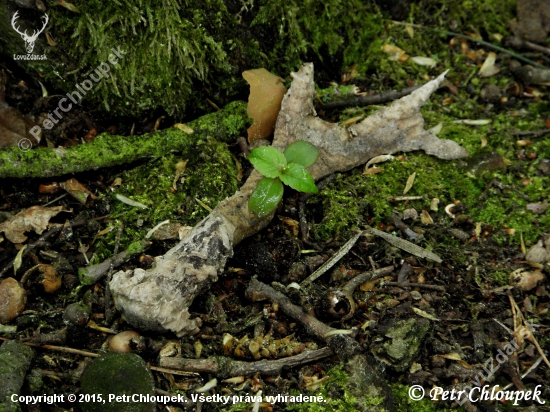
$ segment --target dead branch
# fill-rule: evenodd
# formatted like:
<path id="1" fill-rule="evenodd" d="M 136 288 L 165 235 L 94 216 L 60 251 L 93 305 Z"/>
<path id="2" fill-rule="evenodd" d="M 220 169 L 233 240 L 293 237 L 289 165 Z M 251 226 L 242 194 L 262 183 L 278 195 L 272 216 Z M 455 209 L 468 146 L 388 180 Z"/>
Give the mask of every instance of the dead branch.
<path id="1" fill-rule="evenodd" d="M 86 267 L 79 270 L 79 278 L 81 283 L 87 285 L 93 285 L 113 268 L 116 268 L 130 259 L 135 253 L 142 253 L 153 243 L 148 241 L 141 241 L 141 248 L 132 251 L 126 250 L 119 253 L 98 264 Z"/>
<path id="2" fill-rule="evenodd" d="M 393 90 L 374 95 L 366 96 L 362 96 L 350 99 L 336 101 L 327 103 L 319 107 L 320 108 L 329 110 L 332 109 L 342 109 L 347 107 L 362 106 L 374 105 L 387 103 L 408 95 L 422 86 L 417 85 L 400 90 Z"/>
<path id="3" fill-rule="evenodd" d="M 217 205 L 210 215 L 193 228 L 181 242 L 164 255 L 157 257 L 155 267 L 146 271 L 138 269 L 115 273 L 110 285 L 116 306 L 128 322 L 139 328 L 158 331 L 173 331 L 179 336 L 199 332 L 200 319 L 191 319 L 189 308 L 195 297 L 205 291 L 215 281 L 233 252 L 233 247 L 246 237 L 255 233 L 267 225 L 274 215 L 260 218 L 248 212 L 248 199 L 262 176 L 254 171 L 240 190 L 233 196 Z M 380 110 L 359 123 L 348 128 L 326 122 L 316 117 L 313 102 L 315 91 L 313 79 L 313 65 L 309 63 L 302 66 L 297 73 L 292 73 L 293 82 L 282 103 L 275 130 L 273 146 L 281 150 L 298 139 L 308 141 L 318 147 L 320 152 L 319 160 L 309 169 L 314 179 L 318 180 L 334 172 L 352 169 L 375 156 L 403 151 L 421 150 L 444 159 L 454 159 L 467 156 L 467 152 L 455 142 L 439 139 L 432 133 L 423 129 L 424 121 L 419 110 L 444 79 L 442 75 L 386 108 Z"/>
<path id="4" fill-rule="evenodd" d="M 205 373 L 212 373 L 222 378 L 237 376 L 249 376 L 258 373 L 265 375 L 278 375 L 286 367 L 293 367 L 298 366 L 318 360 L 333 355 L 331 348 L 325 347 L 325 348 L 304 352 L 298 355 L 275 360 L 264 360 L 252 362 L 238 361 L 223 357 L 219 357 L 206 359 L 189 359 L 170 357 L 164 357 L 160 358 L 159 365 L 162 367 L 190 372 Z"/>
<path id="5" fill-rule="evenodd" d="M 550 133 L 550 129 L 542 129 L 544 130 L 532 131 L 527 131 L 512 133 L 512 136 L 518 137 L 522 137 L 529 136 L 535 138 L 545 135 Z"/>
<path id="6" fill-rule="evenodd" d="M 444 292 L 446 291 L 444 287 L 442 286 L 424 284 L 420 283 L 402 282 L 383 282 L 383 285 L 387 286 L 408 287 L 415 287 Z"/>
<path id="7" fill-rule="evenodd" d="M 511 36 L 504 39 L 505 46 L 512 47 L 519 49 L 524 48 L 543 53 L 550 55 L 550 48 L 545 47 L 529 41 L 525 40 L 518 36 Z"/>
<path id="8" fill-rule="evenodd" d="M 394 269 L 394 266 L 389 266 L 382 268 L 365 272 L 357 275 L 346 283 L 341 289 L 343 293 L 347 294 L 352 295 L 357 287 L 371 280 L 391 274 Z"/>
<path id="9" fill-rule="evenodd" d="M 358 343 L 353 339 L 346 335 L 336 333 L 336 329 L 332 328 L 303 311 L 301 307 L 293 304 L 288 297 L 254 278 L 250 282 L 249 286 L 246 292 L 248 297 L 254 301 L 268 299 L 279 304 L 279 308 L 288 316 L 297 321 L 303 326 L 308 334 L 326 342 L 329 347 L 342 359 L 346 359 L 356 354 L 360 353 L 361 349 Z"/>

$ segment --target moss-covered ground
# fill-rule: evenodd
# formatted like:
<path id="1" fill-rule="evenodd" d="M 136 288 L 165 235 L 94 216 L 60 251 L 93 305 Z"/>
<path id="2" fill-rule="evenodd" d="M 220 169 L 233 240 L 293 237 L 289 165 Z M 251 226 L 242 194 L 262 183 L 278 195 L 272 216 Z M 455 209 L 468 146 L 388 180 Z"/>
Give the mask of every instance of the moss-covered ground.
<path id="1" fill-rule="evenodd" d="M 322 103 L 351 96 L 355 87 L 361 92 L 376 93 L 423 83 L 449 68 L 448 83 L 431 98 L 422 110 L 426 128 L 443 126 L 437 136 L 459 142 L 471 155 L 469 160 L 443 161 L 419 152 L 398 154 L 393 161 L 376 165 L 384 169 L 378 174 L 363 174 L 362 168 L 338 174 L 320 193 L 307 199 L 306 215 L 313 243 L 339 246 L 351 236 L 352 230 L 367 225 L 387 229 L 391 212 L 412 209 L 429 212 L 434 224 L 407 223 L 425 235 L 421 245 L 435 251 L 447 263 L 434 275 L 432 266 L 426 279 L 449 287 L 440 304 L 453 320 L 468 317 L 463 325 L 432 323 L 430 335 L 420 348 L 424 371 L 430 371 L 436 336 L 450 332 L 467 353 L 471 344 L 468 322 L 495 317 L 508 311 L 508 298 L 493 294 L 494 289 L 508 284 L 510 272 L 520 266 L 521 247 L 530 248 L 550 226 L 550 212 L 536 214 L 526 208 L 528 203 L 550 203 L 550 177 L 540 170 L 541 160 L 550 158 L 550 139 L 542 137 L 529 138 L 529 144 L 519 143 L 515 132 L 539 130 L 549 126 L 548 89 L 543 86 L 522 86 L 509 69 L 512 56 L 499 51 L 497 61 L 500 73 L 480 79 L 478 71 L 490 49 L 470 40 L 458 40 L 450 32 L 467 34 L 503 48 L 502 37 L 510 34 L 506 24 L 514 15 L 515 1 L 421 0 L 412 4 L 404 21 L 413 25 L 396 24 L 373 2 L 330 0 L 324 2 L 261 0 L 254 2 L 209 0 L 199 6 L 184 2 L 90 2 L 78 5 L 82 13 L 77 15 L 59 7 L 52 9 L 52 22 L 59 46 L 46 51 L 51 54 L 66 52 L 67 64 L 63 68 L 40 67 L 41 72 L 57 90 L 70 89 L 82 76 L 107 58 L 111 48 L 120 46 L 129 52 L 108 81 L 97 87 L 85 103 L 99 112 L 108 110 L 112 116 L 144 113 L 159 106 L 178 117 L 212 110 L 207 98 L 221 105 L 246 94 L 240 72 L 261 65 L 286 78 L 303 60 L 315 60 L 319 99 Z M 216 121 L 209 119 L 197 125 L 202 137 L 186 150 L 139 162 L 113 172 L 109 183 L 120 177 L 120 184 L 104 191 L 96 202 L 110 213 L 108 225 L 115 228 L 125 225 L 119 240 L 116 229 L 96 238 L 94 264 L 111 256 L 117 242 L 121 251 L 165 219 L 193 226 L 208 213 L 202 204 L 212 207 L 239 188 L 232 144 L 238 136 L 244 136 L 247 124 L 241 103 L 238 110 Z M 328 405 L 291 405 L 289 410 L 357 410 L 357 399 L 345 389 L 348 377 L 340 365 L 327 369 L 328 380 L 318 390 L 328 401 Z M 398 411 L 447 410 L 427 399 L 414 403 L 408 395 L 410 381 L 389 369 L 389 380 Z M 320 102 L 316 109 L 327 120 L 339 122 L 374 112 L 378 107 L 351 107 L 339 112 L 324 110 Z M 549 322 L 550 314 L 546 308 L 545 291 L 525 293 L 534 310 L 528 313 L 533 323 Z M 431 57 L 435 62 L 434 68 L 395 60 L 381 48 L 388 43 L 400 47 L 410 56 Z M 377 319 L 377 304 L 397 299 L 388 291 L 365 292 L 364 318 Z M 506 339 L 491 329 L 480 356 L 465 357 L 470 364 L 483 362 L 495 343 Z M 227 274 L 230 295 L 223 303 L 229 315 L 244 280 Z M 271 227 L 253 239 L 278 245 L 296 244 L 298 240 L 273 240 L 283 229 Z M 482 99 L 481 92 L 490 84 L 499 87 L 502 97 L 491 102 Z M 413 172 L 417 175 L 408 196 L 421 198 L 404 201 L 391 200 L 402 195 L 407 181 Z M 149 207 L 142 210 L 118 201 L 114 194 L 122 194 Z M 450 204 L 460 204 L 463 209 L 454 220 L 443 209 Z M 184 173 L 174 183 L 176 163 L 188 159 Z M 463 120 L 488 120 L 488 124 L 475 126 L 454 123 Z M 404 254 L 380 259 L 386 263 L 402 262 Z M 233 405 L 229 410 L 249 410 L 251 405 Z M 467 234 L 464 240 L 452 233 L 455 228 Z M 547 349 L 548 338 L 541 334 L 539 342 Z M 380 399 L 370 399 L 365 406 L 375 407 Z M 379 250 L 364 249 L 377 260 Z M 449 345 L 436 353 L 443 354 L 455 349 Z M 353 326 L 360 327 L 366 319 L 360 317 Z M 378 339 L 377 331 L 364 338 Z M 286 212 L 294 206 L 288 198 Z M 512 92 L 520 86 L 525 94 Z M 440 200 L 436 211 L 432 199 Z M 13 202 L 23 207 L 23 198 Z"/>

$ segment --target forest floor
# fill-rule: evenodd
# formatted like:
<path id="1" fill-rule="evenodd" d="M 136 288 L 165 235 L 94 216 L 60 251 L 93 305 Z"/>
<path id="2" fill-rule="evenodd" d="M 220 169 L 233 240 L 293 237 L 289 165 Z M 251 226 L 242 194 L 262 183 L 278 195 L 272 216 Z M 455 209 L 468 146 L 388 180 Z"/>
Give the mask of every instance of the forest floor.
<path id="1" fill-rule="evenodd" d="M 64 400 L 55 404 L 20 405 L 27 411 L 93 410 L 68 400 L 68 394 L 80 394 L 82 372 L 95 357 L 108 351 L 112 336 L 129 329 L 136 332 L 129 347 L 151 367 L 157 395 L 186 394 L 188 403 L 172 402 L 155 410 L 255 410 L 255 400 L 243 396 L 320 395 L 324 402 L 261 402 L 259 410 L 374 410 L 425 411 L 463 408 L 468 411 L 545 410 L 550 408 L 535 401 L 492 400 L 468 401 L 429 399 L 430 389 L 461 390 L 481 387 L 508 391 L 539 390 L 541 399 L 550 400 L 550 294 L 547 289 L 550 258 L 550 43 L 516 50 L 500 34 L 473 27 L 471 33 L 453 34 L 448 27 L 429 28 L 388 21 L 380 52 L 380 73 L 370 78 L 358 77 L 354 66 L 340 69 L 341 77 L 317 83 L 316 111 L 325 120 L 351 126 L 380 108 L 378 104 L 358 106 L 354 100 L 424 83 L 449 68 L 447 80 L 422 109 L 426 127 L 442 138 L 454 140 L 471 153 L 466 160 L 443 161 L 421 152 L 397 153 L 394 160 L 333 175 L 323 181 L 318 194 L 305 196 L 289 189 L 269 226 L 239 244 L 216 283 L 191 305 L 191 314 L 203 321 L 199 332 L 192 336 L 150 333 L 128 325 L 113 306 L 107 286 L 113 271 L 151 267 L 154 257 L 165 253 L 218 202 L 233 194 L 251 172 L 244 144 L 205 139 L 185 152 L 72 175 L 28 179 L 2 178 L 0 184 L 0 340 L 19 340 L 35 349 L 21 395 L 63 394 Z M 252 301 L 246 292 L 252 277 L 289 295 L 291 301 L 332 328 L 344 331 L 362 347 L 369 364 L 349 365 L 333 354 L 305 365 L 285 366 L 274 376 L 262 373 L 261 359 L 290 358 L 324 346 L 293 318 L 283 314 L 278 302 Z M 69 147 L 93 141 L 99 130 L 122 135 L 150 133 L 173 125 L 158 112 L 116 128 L 113 120 L 92 119 L 81 107 L 77 116 L 87 127 L 74 133 L 71 128 L 55 146 Z M 441 257 L 441 264 L 416 256 L 372 233 L 364 233 L 326 273 L 300 292 L 287 286 L 302 282 L 338 252 L 351 237 L 368 226 L 417 244 Z M 214 372 L 161 370 L 160 357 L 219 360 L 223 357 L 249 362 L 247 373 L 222 379 Z M 370 397 L 361 380 L 369 380 L 355 369 L 375 365 L 379 366 L 391 392 L 386 399 Z M 22 108 L 40 91 L 27 88 L 12 73 L 5 78 L 5 103 Z M 126 250 L 131 253 L 123 260 L 107 268 L 96 282 L 83 282 L 83 270 Z M 191 394 L 218 377 L 210 395 L 238 396 L 227 403 L 194 401 Z M 394 266 L 385 276 L 362 283 L 347 295 L 346 284 L 358 274 Z M 235 134 L 245 137 L 248 121 L 235 122 Z M 148 236 L 145 249 L 139 246 L 149 231 L 164 220 L 171 221 Z M 427 391 L 424 400 L 413 400 L 415 384 Z M 546 68 L 528 69 L 518 55 Z M 131 199 L 129 204 L 117 199 L 115 193 Z"/>

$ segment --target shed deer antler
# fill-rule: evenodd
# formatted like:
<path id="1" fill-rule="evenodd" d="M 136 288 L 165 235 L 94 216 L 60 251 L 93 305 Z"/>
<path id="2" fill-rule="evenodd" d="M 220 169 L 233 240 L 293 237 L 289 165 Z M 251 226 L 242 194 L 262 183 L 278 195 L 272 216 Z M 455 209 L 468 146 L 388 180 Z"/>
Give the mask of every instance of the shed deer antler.
<path id="1" fill-rule="evenodd" d="M 39 34 L 43 32 L 49 20 L 48 14 L 45 14 L 45 21 L 42 28 L 37 31 L 35 30 L 31 36 L 27 35 L 26 30 L 22 33 L 19 29 L 15 24 L 18 17 L 18 10 L 13 16 L 11 23 L 15 31 L 20 34 L 25 42 L 26 46 L 27 53 L 29 54 L 33 52 L 35 42 Z M 44 18 L 44 16 L 41 17 Z"/>

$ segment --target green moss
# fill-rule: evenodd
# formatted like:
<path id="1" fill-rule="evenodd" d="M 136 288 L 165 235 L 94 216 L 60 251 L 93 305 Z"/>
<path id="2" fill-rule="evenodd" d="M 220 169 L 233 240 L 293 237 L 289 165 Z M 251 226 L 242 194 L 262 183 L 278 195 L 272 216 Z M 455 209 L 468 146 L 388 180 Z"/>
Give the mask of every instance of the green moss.
<path id="1" fill-rule="evenodd" d="M 45 62 L 20 62 L 31 72 L 39 71 L 55 88 L 71 93 L 101 62 L 107 62 L 113 48 L 122 50 L 125 54 L 118 64 L 111 67 L 109 79 L 100 80 L 84 98 L 93 105 L 107 111 L 132 115 L 161 106 L 171 114 L 179 116 L 199 110 L 211 110 L 207 98 L 222 106 L 248 88 L 239 73 L 252 68 L 263 67 L 284 77 L 299 67 L 301 63 L 312 59 L 330 64 L 341 61 L 345 66 L 364 61 L 369 51 L 363 46 L 377 38 L 383 26 L 382 17 L 374 5 L 357 0 L 349 1 L 331 0 L 321 3 L 312 0 L 304 1 L 259 0 L 246 10 L 237 3 L 220 0 L 207 0 L 196 4 L 182 0 L 152 1 L 140 0 L 136 2 L 125 0 L 105 4 L 96 0 L 77 5 L 81 13 L 74 13 L 51 2 L 50 13 L 50 29 L 58 47 L 51 47 L 41 38 L 36 50 L 43 49 L 49 60 Z"/>
<path id="2" fill-rule="evenodd" d="M 548 214 L 538 216 L 525 209 L 528 202 L 548 201 L 549 179 L 538 174 L 535 168 L 538 162 L 525 159 L 511 134 L 517 130 L 535 130 L 541 128 L 540 120 L 548 110 L 543 103 L 530 103 L 524 110 L 512 108 L 487 111 L 485 103 L 477 100 L 480 89 L 489 82 L 503 87 L 510 79 L 499 75 L 483 80 L 476 76 L 478 70 L 466 56 L 449 48 L 450 36 L 419 28 L 414 28 L 414 38 L 410 37 L 404 26 L 388 25 L 383 29 L 384 35 L 364 45 L 368 51 L 366 60 L 356 60 L 358 75 L 353 81 L 359 84 L 366 81 L 370 90 L 407 87 L 411 81 L 424 84 L 427 78 L 451 67 L 448 80 L 456 85 L 458 94 L 434 95 L 422 110 L 427 128 L 443 123 L 440 137 L 458 142 L 473 155 L 495 151 L 511 162 L 510 166 L 473 175 L 458 167 L 462 162 L 448 162 L 435 159 L 418 152 L 405 154 L 406 160 L 382 164 L 384 171 L 379 174 L 362 176 L 359 169 L 340 175 L 318 195 L 309 199 L 310 212 L 309 221 L 313 222 L 312 235 L 316 241 L 351 237 L 351 229 L 366 224 L 387 223 L 387 218 L 393 209 L 400 211 L 412 207 L 418 210 L 429 210 L 430 198 L 440 198 L 440 208 L 454 201 L 459 201 L 466 205 L 468 214 L 474 223 L 482 223 L 483 227 L 494 227 L 493 238 L 501 244 L 519 244 L 520 231 L 527 245 L 531 245 L 550 223 Z M 423 2 L 412 6 L 409 21 L 427 27 L 445 27 L 444 21 L 456 21 L 455 32 L 478 30 L 485 40 L 496 41 L 492 33 L 507 34 L 505 28 L 514 11 L 513 1 L 465 2 L 453 1 Z M 430 56 L 439 63 L 435 68 L 418 66 L 411 62 L 399 63 L 381 50 L 382 44 L 394 44 L 403 49 L 411 56 Z M 442 232 L 428 243 L 433 243 L 440 252 L 451 253 L 462 248 L 459 241 Z M 417 173 L 414 185 L 408 195 L 424 195 L 426 199 L 391 204 L 388 199 L 401 195 L 408 177 L 413 171 Z M 351 86 L 340 86 L 318 91 L 324 102 L 350 97 Z M 536 152 L 539 158 L 549 156 L 549 142 L 541 138 L 526 150 Z M 340 121 L 360 115 L 368 115 L 377 108 L 347 108 L 340 116 Z M 493 177 L 512 189 L 501 191 L 489 191 L 486 199 L 479 200 Z M 478 119 L 489 118 L 491 123 L 485 126 L 475 127 L 452 123 L 458 119 Z M 504 233 L 505 228 L 516 229 L 515 236 Z M 497 273 L 493 280 L 499 283 L 505 281 Z M 444 214 L 441 223 L 453 223 Z M 470 47 L 475 50 L 479 47 L 470 41 Z M 528 184 L 524 184 L 524 177 L 532 178 Z M 474 87 L 473 91 L 466 88 L 468 82 Z"/>
<path id="3" fill-rule="evenodd" d="M 92 401 L 83 403 L 82 410 L 85 412 L 106 411 L 151 412 L 156 410 L 154 402 L 131 402 L 131 397 L 128 395 L 137 394 L 153 396 L 155 392 L 155 385 L 153 377 L 145 362 L 138 355 L 127 353 L 123 354 L 109 353 L 96 358 L 87 365 L 82 375 L 81 384 L 81 393 L 90 397 Z M 117 395 L 118 402 L 113 401 L 109 402 L 109 395 Z M 127 396 L 123 398 L 122 394 Z"/>
<path id="4" fill-rule="evenodd" d="M 123 250 L 135 241 L 142 239 L 145 233 L 160 222 L 168 220 L 191 226 L 195 224 L 207 215 L 208 211 L 198 203 L 196 198 L 211 208 L 215 207 L 218 202 L 235 193 L 237 184 L 235 163 L 225 144 L 213 139 L 199 142 L 184 154 L 171 154 L 160 159 L 150 161 L 120 174 L 122 183 L 116 192 L 149 207 L 143 210 L 126 204 L 113 197 L 106 199 L 110 204 L 114 227 L 124 224 L 124 230 L 121 236 L 119 250 Z M 113 230 L 103 237 L 98 239 L 96 256 L 100 262 L 110 256 L 113 250 L 117 231 Z M 189 160 L 185 170 L 175 183 L 175 163 L 184 159 Z"/>
<path id="5" fill-rule="evenodd" d="M 326 373 L 329 378 L 328 382 L 323 383 L 317 394 L 322 396 L 327 401 L 322 403 L 307 403 L 291 405 L 287 404 L 286 410 L 323 412 L 321 411 L 334 410 L 345 412 L 353 412 L 357 411 L 357 399 L 347 389 L 346 385 L 349 378 L 348 374 L 344 371 L 344 367 L 342 364 L 331 369 Z M 296 390 L 291 390 L 291 394 L 296 396 L 301 393 Z"/>
<path id="6" fill-rule="evenodd" d="M 128 254 L 135 254 L 143 252 L 144 249 L 143 245 L 144 246 L 142 241 L 137 241 L 130 243 L 130 244 L 127 249 Z"/>
<path id="7" fill-rule="evenodd" d="M 464 410 L 462 407 L 456 409 L 447 409 L 439 406 L 438 402 L 432 402 L 428 396 L 419 401 L 412 400 L 409 395 L 409 391 L 410 387 L 399 383 L 391 384 L 392 392 L 396 400 L 396 410 L 399 412 L 429 412 L 436 411 L 447 412 Z"/>

